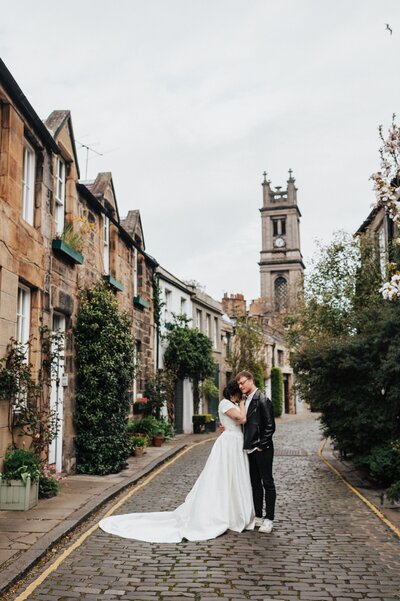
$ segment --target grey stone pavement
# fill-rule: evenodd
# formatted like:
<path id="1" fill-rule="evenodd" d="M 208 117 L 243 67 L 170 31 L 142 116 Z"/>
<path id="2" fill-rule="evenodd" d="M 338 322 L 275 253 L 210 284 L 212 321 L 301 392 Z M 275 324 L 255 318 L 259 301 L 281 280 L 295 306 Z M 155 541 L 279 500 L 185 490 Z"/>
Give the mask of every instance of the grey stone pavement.
<path id="1" fill-rule="evenodd" d="M 178 544 L 150 544 L 111 536 L 97 529 L 74 551 L 26 598 L 32 601 L 112 600 L 169 601 L 189 599 L 204 601 L 215 599 L 265 601 L 323 600 L 347 601 L 360 599 L 372 601 L 392 601 L 400 599 L 400 541 L 329 469 L 316 454 L 321 438 L 315 415 L 305 413 L 280 419 L 276 435 L 275 475 L 278 495 L 275 528 L 270 535 L 253 532 L 235 533 L 229 532 L 214 540 L 202 542 L 185 542 Z M 194 447 L 132 496 L 116 513 L 168 510 L 182 502 L 201 470 L 208 455 L 212 441 Z M 37 568 L 20 589 L 19 595 L 42 568 Z M 92 518 L 95 524 L 101 517 L 101 513 Z M 16 593 L 6 599 L 16 599 Z"/>

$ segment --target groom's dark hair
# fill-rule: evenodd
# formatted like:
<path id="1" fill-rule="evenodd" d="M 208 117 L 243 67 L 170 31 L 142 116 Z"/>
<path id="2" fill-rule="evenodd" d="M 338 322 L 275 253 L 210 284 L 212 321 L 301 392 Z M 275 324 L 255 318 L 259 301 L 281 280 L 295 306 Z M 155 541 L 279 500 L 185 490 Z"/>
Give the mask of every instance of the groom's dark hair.
<path id="1" fill-rule="evenodd" d="M 244 370 L 238 373 L 235 378 L 237 382 L 243 377 L 247 378 L 248 379 L 252 379 L 254 382 L 254 377 L 252 373 L 250 371 Z"/>

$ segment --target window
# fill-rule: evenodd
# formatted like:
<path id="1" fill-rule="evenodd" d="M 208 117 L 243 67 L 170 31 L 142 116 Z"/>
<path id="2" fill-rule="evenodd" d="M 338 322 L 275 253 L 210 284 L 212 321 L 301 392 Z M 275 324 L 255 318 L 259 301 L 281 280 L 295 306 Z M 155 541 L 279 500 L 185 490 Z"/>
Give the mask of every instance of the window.
<path id="1" fill-rule="evenodd" d="M 213 343 L 214 349 L 217 349 L 218 347 L 218 318 L 214 317 L 214 321 L 213 338 Z"/>
<path id="2" fill-rule="evenodd" d="M 197 309 L 196 310 L 196 328 L 201 331 L 202 329 L 202 314 L 201 310 Z"/>
<path id="3" fill-rule="evenodd" d="M 206 330 L 205 332 L 206 336 L 210 337 L 211 335 L 211 316 L 208 314 L 206 314 Z"/>
<path id="4" fill-rule="evenodd" d="M 273 235 L 274 237 L 279 236 L 286 235 L 286 218 L 275 218 L 277 219 L 272 219 L 273 231 Z"/>
<path id="5" fill-rule="evenodd" d="M 287 280 L 283 277 L 278 277 L 275 281 L 275 286 L 274 284 L 275 292 L 275 310 L 280 311 L 286 309 L 288 305 L 288 291 Z"/>
<path id="6" fill-rule="evenodd" d="M 104 232 L 103 236 L 104 242 L 104 272 L 107 276 L 110 272 L 110 225 L 109 218 L 104 214 Z"/>
<path id="7" fill-rule="evenodd" d="M 23 152 L 23 165 L 22 188 L 22 201 L 21 214 L 23 219 L 31 225 L 34 225 L 34 207 L 35 185 L 35 177 L 36 163 L 34 149 L 25 141 Z"/>
<path id="8" fill-rule="evenodd" d="M 165 300 L 165 314 L 167 315 L 171 312 L 172 294 L 171 290 L 165 288 L 164 292 Z"/>
<path id="9" fill-rule="evenodd" d="M 284 352 L 283 350 L 279 350 L 277 351 L 278 357 L 278 363 L 279 367 L 283 367 L 284 365 Z"/>
<path id="10" fill-rule="evenodd" d="M 185 298 L 181 297 L 180 306 L 180 311 L 181 315 L 185 315 L 186 313 L 186 302 L 187 302 Z"/>
<path id="11" fill-rule="evenodd" d="M 30 313 L 31 297 L 30 290 L 26 287 L 21 284 L 18 287 L 17 317 L 17 341 L 22 344 L 26 344 L 29 340 L 30 328 Z"/>
<path id="12" fill-rule="evenodd" d="M 228 331 L 226 334 L 226 356 L 228 359 L 231 355 L 231 335 Z"/>
<path id="13" fill-rule="evenodd" d="M 378 246 L 379 258 L 380 270 L 383 278 L 387 277 L 386 276 L 387 268 L 387 255 L 386 248 L 385 233 L 383 225 L 378 232 L 377 236 L 378 240 Z"/>
<path id="14" fill-rule="evenodd" d="M 138 272 L 137 274 L 138 263 L 137 250 L 135 247 L 133 250 L 133 291 L 134 297 L 138 296 Z"/>
<path id="15" fill-rule="evenodd" d="M 56 177 L 55 212 L 56 234 L 62 234 L 64 227 L 65 205 L 66 174 L 66 170 L 65 161 L 60 157 L 57 158 Z"/>

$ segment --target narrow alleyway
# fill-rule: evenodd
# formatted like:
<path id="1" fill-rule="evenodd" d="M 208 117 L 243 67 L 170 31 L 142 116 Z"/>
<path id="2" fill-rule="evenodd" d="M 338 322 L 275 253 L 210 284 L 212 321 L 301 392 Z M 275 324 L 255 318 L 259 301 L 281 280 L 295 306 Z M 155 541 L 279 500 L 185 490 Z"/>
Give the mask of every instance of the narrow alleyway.
<path id="1" fill-rule="evenodd" d="M 215 540 L 203 542 L 162 545 L 131 541 L 111 536 L 98 529 L 27 597 L 31 601 L 113 600 L 168 601 L 189 599 L 204 601 L 213 599 L 265 601 L 325 600 L 348 601 L 360 599 L 372 601 L 392 601 L 400 599 L 400 542 L 385 525 L 330 472 L 316 454 L 321 439 L 318 424 L 314 415 L 301 414 L 297 417 L 280 419 L 276 436 L 275 471 L 278 495 L 278 512 L 273 533 L 269 535 L 253 532 L 237 533 L 229 532 Z M 184 498 L 200 471 L 209 452 L 211 443 L 197 445 L 129 499 L 117 512 L 168 510 L 177 506 Z"/>

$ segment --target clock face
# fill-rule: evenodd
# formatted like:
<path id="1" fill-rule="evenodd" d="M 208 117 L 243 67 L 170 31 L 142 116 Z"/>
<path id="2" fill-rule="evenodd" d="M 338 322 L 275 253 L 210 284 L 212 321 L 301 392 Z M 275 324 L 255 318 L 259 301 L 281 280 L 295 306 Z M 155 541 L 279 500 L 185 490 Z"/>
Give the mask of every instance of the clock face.
<path id="1" fill-rule="evenodd" d="M 285 240 L 281 237 L 276 237 L 274 241 L 274 246 L 277 248 L 281 248 L 285 246 Z"/>

